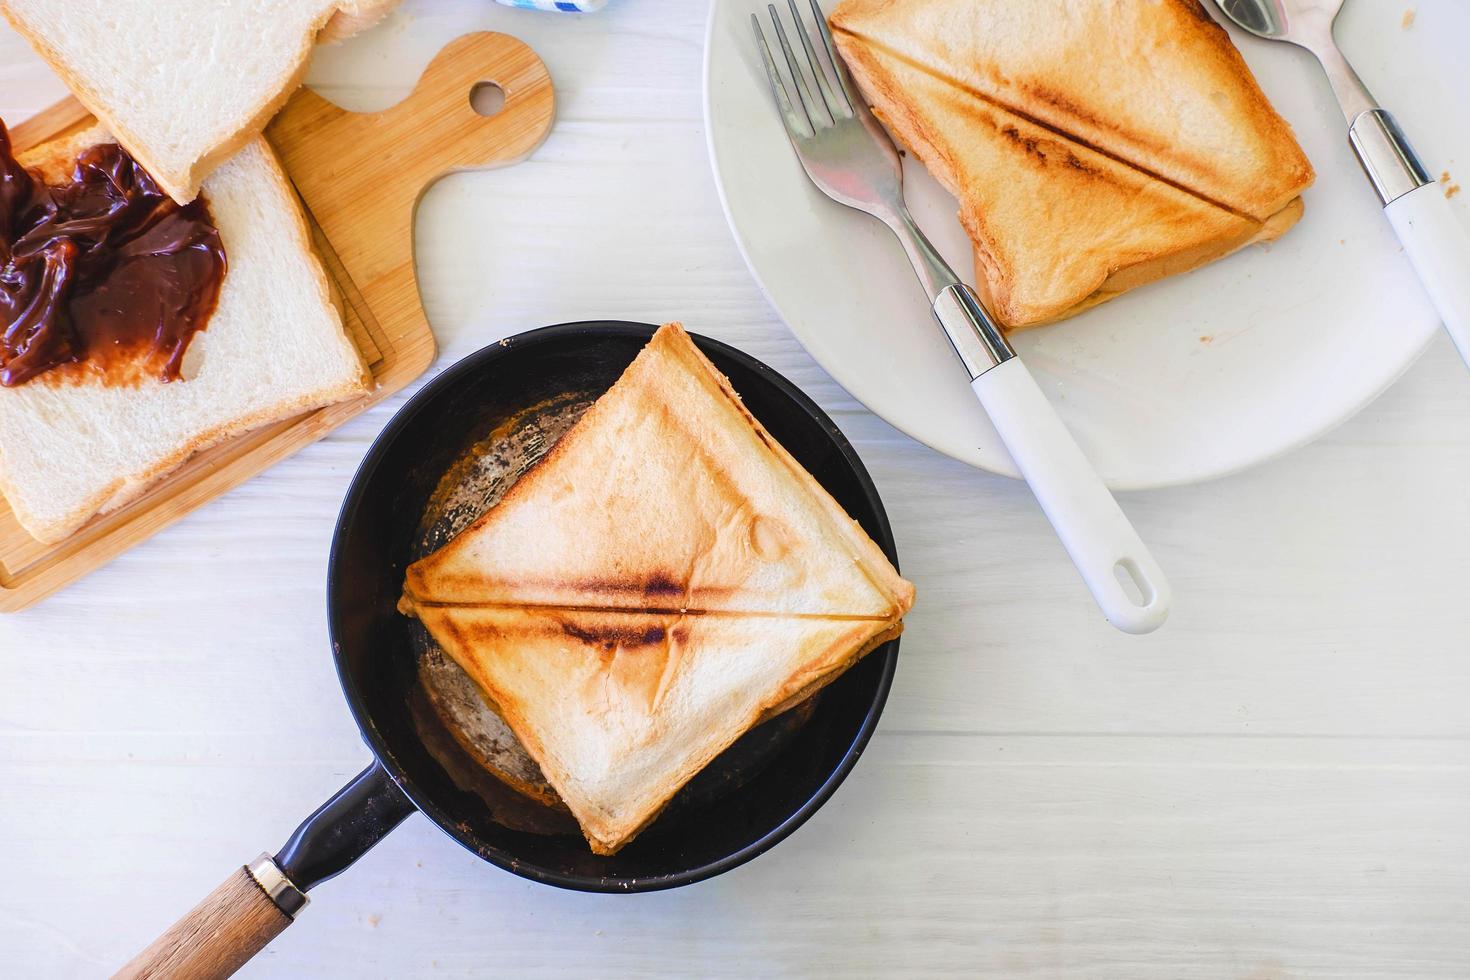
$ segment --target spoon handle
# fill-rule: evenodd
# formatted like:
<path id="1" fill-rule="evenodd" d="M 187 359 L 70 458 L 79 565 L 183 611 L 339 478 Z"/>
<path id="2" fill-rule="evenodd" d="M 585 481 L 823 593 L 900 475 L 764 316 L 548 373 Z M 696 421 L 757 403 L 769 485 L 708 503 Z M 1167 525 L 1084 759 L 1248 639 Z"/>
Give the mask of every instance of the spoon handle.
<path id="1" fill-rule="evenodd" d="M 1406 253 L 1465 362 L 1470 367 L 1470 231 L 1447 196 L 1453 192 L 1434 182 L 1390 112 L 1377 107 L 1359 114 L 1350 125 L 1349 141 L 1376 191 Z"/>
<path id="2" fill-rule="evenodd" d="M 1419 277 L 1465 362 L 1470 368 L 1470 230 L 1441 185 L 1431 182 L 1405 194 L 1386 205 L 1385 211 Z"/>

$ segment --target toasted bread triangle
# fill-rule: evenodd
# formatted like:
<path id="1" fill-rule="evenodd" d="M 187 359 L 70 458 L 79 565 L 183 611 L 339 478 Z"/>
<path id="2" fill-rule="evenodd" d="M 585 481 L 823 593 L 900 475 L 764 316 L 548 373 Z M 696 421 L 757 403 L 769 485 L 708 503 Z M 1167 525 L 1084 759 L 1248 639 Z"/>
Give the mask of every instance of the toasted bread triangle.
<path id="1" fill-rule="evenodd" d="M 1136 286 L 1204 264 L 1253 242 L 1274 239 L 1301 216 L 1300 192 L 1312 181 L 1312 171 L 1284 122 L 1270 108 L 1228 40 L 1191 0 L 1131 4 L 1113 0 L 969 3 L 958 0 L 846 0 L 832 16 L 837 44 L 877 115 L 959 201 L 961 220 L 976 247 L 977 286 L 990 309 L 1009 328 L 1032 326 L 1069 316 Z M 1041 39 L 1075 58 L 1076 68 L 1049 56 L 1027 59 Z M 1112 36 L 1120 24 L 1136 26 L 1145 42 Z M 1228 153 L 1216 146 L 1240 124 L 1245 132 Z M 1105 22 L 1104 39 L 1089 49 L 1086 34 Z M 1130 53 L 1125 42 L 1148 45 Z M 1093 66 L 1107 81 L 1089 77 Z"/>
<path id="2" fill-rule="evenodd" d="M 912 586 L 900 578 L 875 543 L 745 409 L 727 382 L 676 324 L 663 327 L 614 385 L 502 500 L 443 549 L 409 567 L 404 592 L 414 603 L 645 610 L 690 610 L 897 619 L 912 601 Z"/>
<path id="3" fill-rule="evenodd" d="M 1312 182 L 1313 170 L 1286 123 L 1268 102 L 1228 35 L 1195 0 L 988 0 L 979 3 L 948 0 L 846 0 L 833 15 L 833 24 L 844 33 L 908 61 L 997 106 L 1235 212 L 1263 222 L 1284 207 Z"/>
<path id="4" fill-rule="evenodd" d="M 464 668 L 516 734 L 580 824 L 593 851 L 612 855 L 651 822 L 684 784 L 752 726 L 801 700 L 839 675 L 864 654 L 902 631 L 897 621 L 580 611 L 544 608 L 420 607 L 413 608 L 440 646 Z"/>
<path id="5" fill-rule="evenodd" d="M 800 701 L 899 631 L 914 594 L 873 541 L 747 411 L 731 387 L 677 323 L 662 327 L 620 378 L 502 500 L 441 550 L 409 567 L 399 609 L 419 618 L 442 648 L 469 674 L 519 739 L 579 822 L 594 852 L 612 855 L 652 820 L 687 781 L 754 724 Z"/>

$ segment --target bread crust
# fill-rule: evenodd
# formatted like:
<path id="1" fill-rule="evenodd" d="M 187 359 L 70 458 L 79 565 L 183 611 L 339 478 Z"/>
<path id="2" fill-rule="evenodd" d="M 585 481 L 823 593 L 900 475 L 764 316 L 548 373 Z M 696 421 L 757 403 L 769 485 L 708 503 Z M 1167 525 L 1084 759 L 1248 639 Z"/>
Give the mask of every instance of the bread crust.
<path id="1" fill-rule="evenodd" d="M 344 0 L 318 33 L 316 43 L 335 43 L 367 30 L 382 22 L 398 4 L 400 0 Z"/>
<path id="2" fill-rule="evenodd" d="M 1034 320 L 1005 325 L 1008 332 L 1017 332 L 1055 323 L 1079 314 L 1141 286 L 1198 268 L 1250 246 L 1274 241 L 1296 224 L 1305 212 L 1302 198 L 1295 198 L 1261 224 L 1249 226 L 1241 235 L 1204 242 L 1195 247 L 1110 271 L 1106 279 L 1092 292 L 1071 307 Z M 977 292 L 988 309 L 997 303 L 990 291 L 990 276 L 986 268 L 984 254 L 977 248 L 974 253 Z"/>

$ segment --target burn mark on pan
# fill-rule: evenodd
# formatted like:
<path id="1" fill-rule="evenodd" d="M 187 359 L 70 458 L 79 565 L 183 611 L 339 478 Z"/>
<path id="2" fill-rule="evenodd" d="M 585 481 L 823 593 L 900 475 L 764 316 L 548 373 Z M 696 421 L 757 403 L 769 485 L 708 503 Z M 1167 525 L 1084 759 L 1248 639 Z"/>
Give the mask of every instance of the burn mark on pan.
<path id="1" fill-rule="evenodd" d="M 542 459 L 590 406 L 601 392 L 573 391 L 547 399 L 496 422 L 484 436 L 469 444 L 442 476 L 424 507 L 413 557 L 419 559 L 439 549 L 495 505 L 521 476 Z"/>

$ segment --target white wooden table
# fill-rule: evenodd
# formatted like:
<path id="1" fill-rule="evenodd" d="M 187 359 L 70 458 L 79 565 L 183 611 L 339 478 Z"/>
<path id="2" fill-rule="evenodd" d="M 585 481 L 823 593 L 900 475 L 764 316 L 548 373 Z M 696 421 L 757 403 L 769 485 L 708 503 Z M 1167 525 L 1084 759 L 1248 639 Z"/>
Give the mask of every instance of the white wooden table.
<path id="1" fill-rule="evenodd" d="M 603 14 L 578 18 L 511 11 L 482 0 L 412 0 L 383 28 L 318 56 L 310 80 L 349 108 L 381 108 L 402 96 L 433 52 L 456 34 L 486 27 L 522 36 L 544 56 L 559 87 L 560 119 L 548 144 L 519 168 L 447 179 L 424 200 L 417 229 L 425 304 L 443 349 L 436 370 L 493 339 L 538 325 L 588 317 L 684 321 L 766 360 L 814 395 L 852 438 L 885 496 L 906 572 L 919 586 L 895 689 L 872 749 L 830 804 L 776 850 L 718 879 L 670 893 L 609 898 L 554 890 L 493 870 L 416 815 L 345 875 L 315 890 L 312 908 L 245 972 L 253 976 L 928 974 L 1151 977 L 1470 976 L 1470 379 L 1443 338 L 1381 401 L 1313 447 L 1237 478 L 1124 500 L 1180 593 L 1172 623 L 1151 638 L 1126 638 L 1102 624 L 1024 487 L 941 458 L 867 414 L 814 365 L 761 299 L 726 232 L 705 157 L 699 95 L 704 6 L 689 0 L 615 0 Z M 323 586 L 328 540 L 341 496 L 366 446 L 403 399 L 394 399 L 36 608 L 0 624 L 0 974 L 19 977 L 96 976 L 121 963 L 244 860 L 279 846 L 298 821 L 368 760 L 340 695 L 326 646 Z M 0 117 L 15 122 L 63 95 L 62 87 L 14 34 L 0 31 Z"/>

